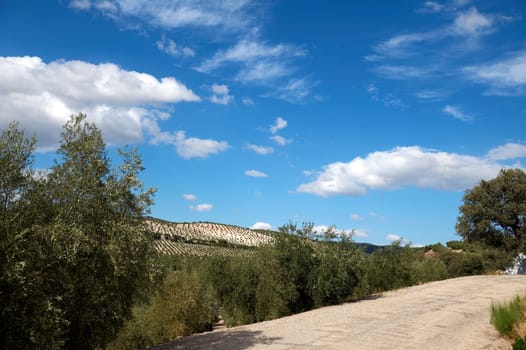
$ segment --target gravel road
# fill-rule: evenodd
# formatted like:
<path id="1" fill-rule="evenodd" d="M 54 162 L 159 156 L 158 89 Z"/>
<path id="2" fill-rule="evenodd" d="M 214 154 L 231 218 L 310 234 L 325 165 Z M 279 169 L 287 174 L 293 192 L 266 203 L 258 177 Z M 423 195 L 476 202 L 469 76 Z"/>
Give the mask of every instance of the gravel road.
<path id="1" fill-rule="evenodd" d="M 151 349 L 216 349 L 220 350 L 243 349 L 446 349 L 509 349 L 509 344 L 502 340 L 489 322 L 491 301 L 505 301 L 519 293 L 526 293 L 526 276 L 474 276 L 436 282 L 385 293 L 378 297 L 342 305 L 327 307 L 279 319 L 186 337 Z"/>

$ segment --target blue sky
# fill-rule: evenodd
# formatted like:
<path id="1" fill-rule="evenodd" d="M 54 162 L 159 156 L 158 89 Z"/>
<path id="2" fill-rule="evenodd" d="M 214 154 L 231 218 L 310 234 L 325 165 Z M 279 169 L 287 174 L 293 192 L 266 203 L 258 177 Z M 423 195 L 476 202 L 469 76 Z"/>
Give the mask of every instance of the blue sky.
<path id="1" fill-rule="evenodd" d="M 14 120 L 39 139 L 36 167 L 51 166 L 61 127 L 72 113 L 84 112 L 102 130 L 112 155 L 116 146 L 137 145 L 146 167 L 142 180 L 158 189 L 151 215 L 171 221 L 212 221 L 249 227 L 277 227 L 290 221 L 310 221 L 320 226 L 333 224 L 342 230 L 355 229 L 356 241 L 386 244 L 399 237 L 415 245 L 458 239 L 454 228 L 463 192 L 483 179 L 494 178 L 502 167 L 525 167 L 526 150 L 526 2 L 519 0 L 486 1 L 464 0 L 434 1 L 266 1 L 244 0 L 213 1 L 189 0 L 64 0 L 52 1 L 7 0 L 0 3 L 0 129 Z"/>

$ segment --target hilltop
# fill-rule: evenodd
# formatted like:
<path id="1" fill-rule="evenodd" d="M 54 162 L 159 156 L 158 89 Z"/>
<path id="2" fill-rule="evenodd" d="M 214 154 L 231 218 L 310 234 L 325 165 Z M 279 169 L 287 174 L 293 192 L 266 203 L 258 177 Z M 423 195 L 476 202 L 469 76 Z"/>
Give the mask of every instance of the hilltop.
<path id="1" fill-rule="evenodd" d="M 274 242 L 276 235 L 280 234 L 279 232 L 267 230 L 255 230 L 248 228 L 233 225 L 210 222 L 173 222 L 151 217 L 145 219 L 146 229 L 155 237 L 154 244 L 156 248 L 161 254 L 170 255 L 187 255 L 194 256 L 217 255 L 229 256 L 250 253 L 254 249 Z M 364 252 L 371 253 L 379 249 L 383 247 L 367 243 L 356 243 Z"/>

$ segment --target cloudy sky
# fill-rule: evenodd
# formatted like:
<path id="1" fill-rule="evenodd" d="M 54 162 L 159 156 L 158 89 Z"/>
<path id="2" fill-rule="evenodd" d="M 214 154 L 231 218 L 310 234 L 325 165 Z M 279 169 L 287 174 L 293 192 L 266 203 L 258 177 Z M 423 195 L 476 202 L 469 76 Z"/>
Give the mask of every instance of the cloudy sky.
<path id="1" fill-rule="evenodd" d="M 102 130 L 112 155 L 118 145 L 137 145 L 147 169 L 142 176 L 147 185 L 159 188 L 151 215 L 171 221 L 211 221 L 260 228 L 281 226 L 289 221 L 312 221 L 321 227 L 334 224 L 341 230 L 355 229 L 355 240 L 383 244 L 399 238 L 416 245 L 458 239 L 454 228 L 463 192 L 483 179 L 493 179 L 503 167 L 525 168 L 526 150 L 526 2 L 519 0 L 486 1 L 464 0 L 418 1 L 279 1 L 234 0 L 216 1 L 189 0 L 21 0 L 0 2 L 0 130 L 14 120 L 38 137 L 37 168 L 51 166 L 61 127 L 71 114 L 82 112 Z"/>

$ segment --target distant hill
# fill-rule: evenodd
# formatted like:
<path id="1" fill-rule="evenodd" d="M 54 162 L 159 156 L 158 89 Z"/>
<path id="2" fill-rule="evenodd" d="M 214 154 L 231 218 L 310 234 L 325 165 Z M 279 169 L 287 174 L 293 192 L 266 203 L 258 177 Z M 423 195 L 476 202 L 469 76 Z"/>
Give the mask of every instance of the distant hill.
<path id="1" fill-rule="evenodd" d="M 257 230 L 231 225 L 209 222 L 179 223 L 167 221 L 151 217 L 147 217 L 145 221 L 146 229 L 156 238 L 154 242 L 155 247 L 161 254 L 170 255 L 197 256 L 215 255 L 230 256 L 242 254 L 249 254 L 257 247 L 273 243 L 275 235 L 280 233 L 271 231 Z M 384 247 L 366 243 L 355 243 L 366 253 L 371 253 Z"/>

